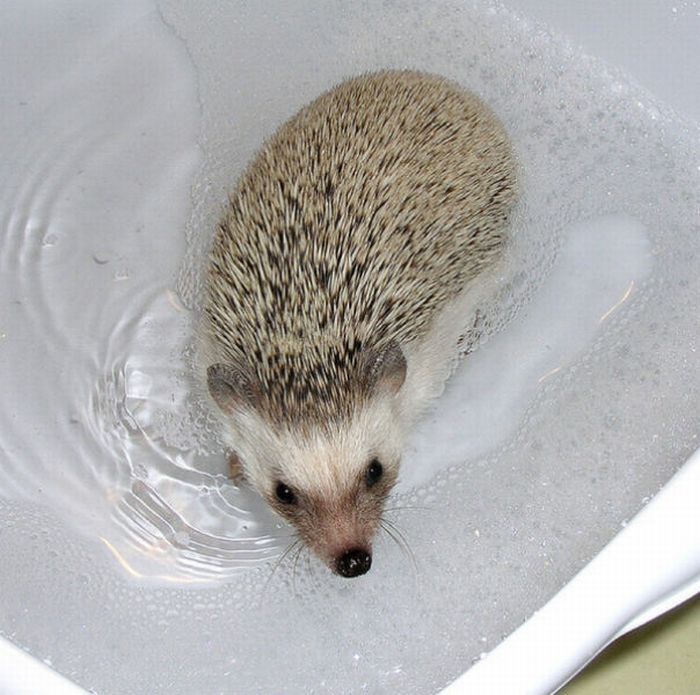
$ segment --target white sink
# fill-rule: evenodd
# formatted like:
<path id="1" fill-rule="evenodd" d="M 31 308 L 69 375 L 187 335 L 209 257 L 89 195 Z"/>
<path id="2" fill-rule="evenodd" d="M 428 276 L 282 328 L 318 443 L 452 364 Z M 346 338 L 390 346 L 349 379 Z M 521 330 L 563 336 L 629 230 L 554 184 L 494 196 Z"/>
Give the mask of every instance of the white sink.
<path id="1" fill-rule="evenodd" d="M 551 692 L 569 679 L 615 636 L 696 593 L 700 587 L 700 536 L 693 522 L 700 486 L 697 327 L 694 310 L 700 297 L 700 88 L 697 80 L 700 16 L 696 3 L 510 0 L 506 8 L 489 3 L 330 2 L 200 3 L 173 0 L 54 4 L 7 2 L 0 35 L 4 59 L 0 140 L 0 546 L 0 690 L 7 692 L 189 693 L 194 692 Z M 513 273 L 503 280 L 491 335 L 462 364 L 437 406 L 421 423 L 408 444 L 398 499 L 396 516 L 416 556 L 416 568 L 392 545 L 379 541 L 371 573 L 349 584 L 303 557 L 271 571 L 288 535 L 255 496 L 228 483 L 213 421 L 192 382 L 188 363 L 203 251 L 229 187 L 262 139 L 304 103 L 344 76 L 379 67 L 416 67 L 449 75 L 483 95 L 504 120 L 519 154 L 524 199 L 514 219 Z"/>

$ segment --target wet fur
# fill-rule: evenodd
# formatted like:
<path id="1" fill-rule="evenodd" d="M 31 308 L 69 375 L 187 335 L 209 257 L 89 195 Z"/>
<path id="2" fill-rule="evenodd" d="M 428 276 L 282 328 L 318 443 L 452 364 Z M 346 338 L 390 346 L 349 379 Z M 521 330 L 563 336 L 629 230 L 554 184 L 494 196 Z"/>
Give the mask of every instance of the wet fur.
<path id="1" fill-rule="evenodd" d="M 359 374 L 361 354 L 370 349 L 380 350 L 394 338 L 402 347 L 423 339 L 437 313 L 501 254 L 506 217 L 514 197 L 514 168 L 509 142 L 500 124 L 482 102 L 459 86 L 440 77 L 409 71 L 389 71 L 353 78 L 327 92 L 283 125 L 266 143 L 240 178 L 212 247 L 206 310 L 209 336 L 219 361 L 248 366 L 264 393 L 258 407 L 271 422 L 320 423 L 351 416 L 367 395 Z"/>

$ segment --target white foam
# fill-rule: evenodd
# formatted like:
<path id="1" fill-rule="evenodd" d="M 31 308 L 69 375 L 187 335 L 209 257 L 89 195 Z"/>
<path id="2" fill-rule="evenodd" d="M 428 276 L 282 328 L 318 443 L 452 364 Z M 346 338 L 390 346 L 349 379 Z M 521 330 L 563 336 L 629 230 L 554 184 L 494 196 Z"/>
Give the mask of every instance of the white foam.
<path id="1" fill-rule="evenodd" d="M 448 467 L 489 454 L 514 434 L 526 411 L 545 381 L 555 378 L 573 365 L 623 303 L 633 298 L 638 288 L 650 272 L 652 264 L 651 248 L 644 227 L 634 218 L 619 214 L 601 216 L 573 224 L 562 232 L 562 246 L 550 275 L 516 319 L 473 355 L 468 355 L 448 385 L 437 406 L 408 442 L 401 477 L 401 490 L 406 491 L 429 482 L 434 475 Z"/>

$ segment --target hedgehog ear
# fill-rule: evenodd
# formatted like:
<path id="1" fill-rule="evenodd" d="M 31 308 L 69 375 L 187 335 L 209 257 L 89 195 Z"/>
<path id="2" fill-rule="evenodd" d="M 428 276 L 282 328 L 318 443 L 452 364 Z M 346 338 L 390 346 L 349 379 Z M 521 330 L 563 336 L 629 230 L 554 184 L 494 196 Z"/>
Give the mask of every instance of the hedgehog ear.
<path id="1" fill-rule="evenodd" d="M 400 346 L 393 339 L 383 351 L 368 350 L 363 357 L 362 368 L 369 392 L 374 394 L 383 393 L 394 395 L 398 392 L 405 380 L 407 368 L 406 360 Z"/>
<path id="2" fill-rule="evenodd" d="M 218 363 L 207 367 L 207 383 L 210 394 L 219 407 L 224 413 L 231 414 L 245 405 L 255 406 L 259 402 L 260 394 L 260 388 L 256 378 L 247 368 L 237 365 L 222 363 Z"/>

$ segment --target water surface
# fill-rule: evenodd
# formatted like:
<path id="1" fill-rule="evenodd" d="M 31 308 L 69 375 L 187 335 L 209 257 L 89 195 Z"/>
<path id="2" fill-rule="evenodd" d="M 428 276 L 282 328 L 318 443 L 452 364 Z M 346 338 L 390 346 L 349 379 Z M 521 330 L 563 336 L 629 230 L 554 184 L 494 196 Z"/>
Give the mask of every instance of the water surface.
<path id="1" fill-rule="evenodd" d="M 5 126 L 0 132 L 0 384 L 0 467 L 1 633 L 96 692 L 376 692 L 434 692 L 516 627 L 570 578 L 665 481 L 698 443 L 697 323 L 700 186 L 698 131 L 605 66 L 543 30 L 491 3 L 371 3 L 349 9 L 341 3 L 85 3 L 51 8 L 41 3 L 9 3 L 0 33 L 8 57 L 0 81 Z M 519 155 L 522 198 L 513 220 L 511 262 L 499 295 L 486 307 L 483 338 L 409 441 L 394 519 L 410 542 L 417 568 L 386 538 L 379 539 L 371 573 L 351 583 L 332 576 L 304 553 L 271 570 L 290 533 L 253 494 L 228 482 L 217 424 L 193 376 L 193 330 L 199 310 L 205 249 L 232 184 L 263 138 L 307 101 L 341 78 L 368 69 L 409 66 L 450 76 L 481 94 L 503 119 Z"/>

